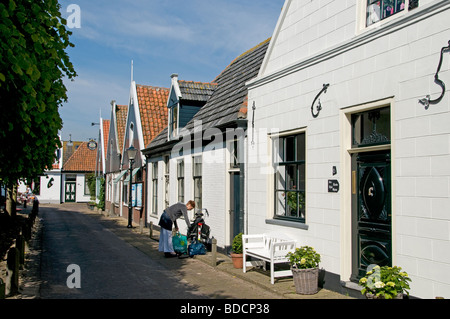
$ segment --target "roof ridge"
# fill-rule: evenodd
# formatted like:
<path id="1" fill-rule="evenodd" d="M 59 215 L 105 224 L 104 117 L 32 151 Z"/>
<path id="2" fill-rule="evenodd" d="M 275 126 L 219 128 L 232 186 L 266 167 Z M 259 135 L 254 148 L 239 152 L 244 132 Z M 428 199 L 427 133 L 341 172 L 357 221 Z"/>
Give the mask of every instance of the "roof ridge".
<path id="1" fill-rule="evenodd" d="M 147 85 L 140 84 L 136 84 L 136 87 L 141 87 L 148 88 L 157 89 L 170 90 L 169 88 L 157 86 Z"/>
<path id="2" fill-rule="evenodd" d="M 271 40 L 271 37 L 269 37 L 269 38 L 265 40 L 248 50 L 244 52 L 234 59 L 229 64 L 213 81 L 214 82 L 216 82 L 217 78 L 218 78 L 233 64 L 238 60 L 244 56 L 252 52 L 265 44 Z"/>
<path id="3" fill-rule="evenodd" d="M 191 81 L 185 80 L 178 80 L 178 82 L 192 83 L 197 84 L 204 84 L 217 85 L 217 83 L 215 82 L 205 82 L 195 81 L 189 80 Z"/>

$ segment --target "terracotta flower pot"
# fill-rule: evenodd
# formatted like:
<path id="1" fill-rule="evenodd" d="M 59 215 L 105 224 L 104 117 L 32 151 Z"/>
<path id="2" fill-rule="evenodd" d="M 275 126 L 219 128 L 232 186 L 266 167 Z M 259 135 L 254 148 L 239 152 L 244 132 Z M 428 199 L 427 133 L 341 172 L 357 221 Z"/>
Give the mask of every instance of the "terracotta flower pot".
<path id="1" fill-rule="evenodd" d="M 243 268 L 243 254 L 239 254 L 231 253 L 231 256 L 233 263 L 234 268 L 238 268 L 239 269 Z"/>

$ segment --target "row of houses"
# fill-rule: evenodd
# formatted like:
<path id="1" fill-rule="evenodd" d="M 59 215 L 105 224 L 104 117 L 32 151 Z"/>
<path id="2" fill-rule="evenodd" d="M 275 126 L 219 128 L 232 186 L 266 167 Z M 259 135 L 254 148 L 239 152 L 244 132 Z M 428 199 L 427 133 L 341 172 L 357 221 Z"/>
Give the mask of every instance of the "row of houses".
<path id="1" fill-rule="evenodd" d="M 450 83 L 450 2 L 442 0 L 315 1 L 286 0 L 272 37 L 237 57 L 210 83 L 180 80 L 175 73 L 168 79 L 169 89 L 131 83 L 128 106 L 112 104 L 110 126 L 99 161 L 106 184 L 106 211 L 128 218 L 129 188 L 132 192 L 133 222 L 156 225 L 165 207 L 180 201 L 195 200 L 197 209 L 206 208 L 209 212 L 208 223 L 219 247 L 226 251 L 237 233 L 282 233 L 305 245 L 313 246 L 322 256 L 321 266 L 325 271 L 325 288 L 350 293 L 357 291 L 356 283 L 370 264 L 401 266 L 412 278 L 411 295 L 420 298 L 450 297 L 450 99 L 444 83 Z M 139 150 L 131 172 L 126 151 L 131 145 Z"/>

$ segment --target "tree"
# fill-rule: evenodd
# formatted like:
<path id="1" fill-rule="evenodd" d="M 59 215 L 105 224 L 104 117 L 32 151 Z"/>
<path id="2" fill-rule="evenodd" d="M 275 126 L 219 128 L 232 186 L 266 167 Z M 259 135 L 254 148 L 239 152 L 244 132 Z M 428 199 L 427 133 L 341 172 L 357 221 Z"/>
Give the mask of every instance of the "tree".
<path id="1" fill-rule="evenodd" d="M 75 46 L 68 40 L 71 33 L 66 27 L 66 21 L 62 17 L 60 11 L 61 7 L 57 0 L 8 0 L 0 3 L 0 141 L 0 178 L 5 185 L 13 185 L 20 179 L 32 180 L 53 164 L 57 147 L 62 147 L 57 133 L 62 129 L 62 121 L 58 109 L 67 99 L 66 88 L 63 82 L 64 77 L 74 78 L 76 74 L 65 48 Z"/>

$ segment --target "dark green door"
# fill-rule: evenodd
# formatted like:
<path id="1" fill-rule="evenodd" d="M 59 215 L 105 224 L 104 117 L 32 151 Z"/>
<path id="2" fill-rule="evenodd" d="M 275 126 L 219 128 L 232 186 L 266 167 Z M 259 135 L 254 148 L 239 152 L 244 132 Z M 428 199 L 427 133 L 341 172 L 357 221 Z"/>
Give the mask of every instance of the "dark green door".
<path id="1" fill-rule="evenodd" d="M 65 185 L 65 202 L 75 202 L 76 200 L 76 182 L 66 182 Z"/>
<path id="2" fill-rule="evenodd" d="M 353 230 L 352 234 L 353 238 L 353 266 L 352 277 L 355 281 L 366 273 L 367 266 L 374 264 L 381 266 L 392 264 L 391 214 L 391 170 L 390 151 L 382 151 L 380 152 L 373 152 L 361 153 L 353 155 L 352 167 L 353 175 L 352 216 Z"/>
<path id="3" fill-rule="evenodd" d="M 231 175 L 231 188 L 230 192 L 231 196 L 230 208 L 231 222 L 231 240 L 239 233 L 243 232 L 244 224 L 243 216 L 240 203 L 240 172 L 232 172 Z"/>

